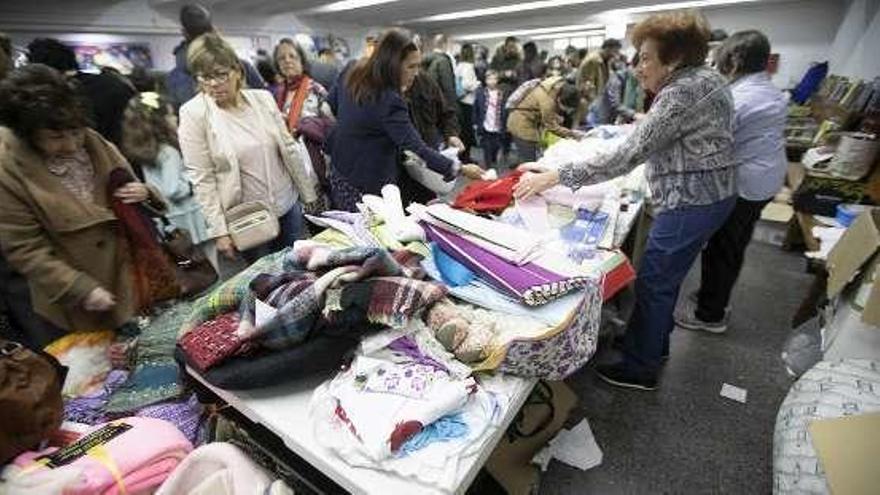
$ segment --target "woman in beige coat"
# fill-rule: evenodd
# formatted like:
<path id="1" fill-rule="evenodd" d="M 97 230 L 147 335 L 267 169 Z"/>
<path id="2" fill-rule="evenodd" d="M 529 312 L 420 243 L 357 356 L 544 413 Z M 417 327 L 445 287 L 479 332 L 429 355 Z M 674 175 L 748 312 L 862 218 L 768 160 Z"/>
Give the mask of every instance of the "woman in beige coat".
<path id="1" fill-rule="evenodd" d="M 241 253 L 248 262 L 291 245 L 305 234 L 301 203 L 314 203 L 317 199 L 316 178 L 307 170 L 272 96 L 268 91 L 243 89 L 243 72 L 238 58 L 232 47 L 217 34 L 207 33 L 193 41 L 188 48 L 188 65 L 200 84 L 201 92 L 181 107 L 179 137 L 181 152 L 198 201 L 207 220 L 209 236 L 215 238 L 218 251 L 230 259 L 235 259 L 238 252 L 229 234 L 227 212 L 241 203 L 262 201 L 280 221 L 280 232 L 277 238 Z"/>
<path id="2" fill-rule="evenodd" d="M 134 293 L 130 248 L 120 233 L 122 226 L 110 207 L 113 198 L 108 192 L 108 177 L 114 168 L 131 169 L 115 147 L 87 126 L 86 114 L 74 91 L 59 73 L 44 65 L 34 64 L 18 70 L 0 84 L 0 196 L 0 244 L 9 263 L 27 279 L 35 312 L 64 330 L 115 329 L 130 319 L 138 309 Z M 149 202 L 154 208 L 164 210 L 165 204 L 158 192 L 139 182 L 131 182 L 116 190 L 114 197 L 126 203 Z"/>

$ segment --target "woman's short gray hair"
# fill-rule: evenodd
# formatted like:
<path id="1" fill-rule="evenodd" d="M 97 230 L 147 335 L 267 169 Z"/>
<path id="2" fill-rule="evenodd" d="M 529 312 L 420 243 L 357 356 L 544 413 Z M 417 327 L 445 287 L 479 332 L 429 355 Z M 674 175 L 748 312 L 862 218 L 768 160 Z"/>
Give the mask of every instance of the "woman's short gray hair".
<path id="1" fill-rule="evenodd" d="M 726 39 L 723 44 L 719 47 L 715 57 L 716 67 L 722 74 L 735 77 L 765 71 L 770 54 L 770 44 L 768 39 L 762 32 L 755 30 L 748 30 L 735 33 Z"/>

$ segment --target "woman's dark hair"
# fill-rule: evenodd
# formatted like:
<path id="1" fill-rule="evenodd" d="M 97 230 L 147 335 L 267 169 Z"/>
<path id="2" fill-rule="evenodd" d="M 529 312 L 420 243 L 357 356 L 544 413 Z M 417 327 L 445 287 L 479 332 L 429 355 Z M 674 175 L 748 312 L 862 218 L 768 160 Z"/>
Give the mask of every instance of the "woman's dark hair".
<path id="1" fill-rule="evenodd" d="M 211 15 L 207 8 L 199 4 L 186 4 L 180 10 L 180 21 L 185 37 L 188 41 L 209 32 L 213 31 Z"/>
<path id="2" fill-rule="evenodd" d="M 622 49 L 622 44 L 620 40 L 613 38 L 609 38 L 605 40 L 601 46 L 602 50 L 611 49 Z"/>
<path id="3" fill-rule="evenodd" d="M 680 67 L 694 67 L 704 65 L 708 52 L 708 44 L 711 34 L 708 24 L 702 15 L 687 11 L 656 14 L 639 23 L 634 29 L 632 36 L 633 45 L 639 50 L 644 40 L 653 39 L 658 44 L 658 55 L 661 62 L 667 65 L 677 61 Z"/>
<path id="4" fill-rule="evenodd" d="M 529 41 L 523 45 L 524 61 L 531 61 L 538 58 L 538 51 L 537 46 L 534 42 Z"/>
<path id="5" fill-rule="evenodd" d="M 124 111 L 122 125 L 122 135 L 120 150 L 128 161 L 141 168 L 154 166 L 160 144 L 166 144 L 175 148 L 180 149 L 175 129 L 171 127 L 165 117 L 172 112 L 170 105 L 160 97 L 153 102 L 147 103 L 141 96 L 137 95 L 130 99 Z"/>
<path id="6" fill-rule="evenodd" d="M 135 66 L 132 70 L 128 77 L 129 80 L 138 92 L 149 92 L 156 91 L 157 87 L 157 78 L 145 68 L 141 66 Z"/>
<path id="7" fill-rule="evenodd" d="M 384 90 L 400 91 L 403 61 L 410 53 L 419 51 L 410 34 L 398 29 L 392 29 L 385 32 L 380 38 L 377 46 L 371 56 L 358 62 L 350 71 L 346 77 L 346 88 L 354 101 L 360 104 L 370 101 L 376 101 Z"/>
<path id="8" fill-rule="evenodd" d="M 557 95 L 557 101 L 569 109 L 577 108 L 580 103 L 581 95 L 576 85 L 568 82 L 565 82 L 561 87 Z"/>
<path id="9" fill-rule="evenodd" d="M 715 57 L 716 66 L 721 73 L 730 76 L 736 77 L 765 71 L 770 54 L 771 49 L 769 41 L 764 34 L 756 30 L 747 30 L 735 33 L 726 39 L 724 43 L 719 47 Z"/>
<path id="10" fill-rule="evenodd" d="M 275 63 L 270 59 L 268 55 L 261 55 L 256 58 L 255 66 L 262 79 L 268 84 L 274 84 L 277 73 Z"/>
<path id="11" fill-rule="evenodd" d="M 460 54 L 460 60 L 463 62 L 468 62 L 473 63 L 475 60 L 475 55 L 474 48 L 472 44 L 464 44 L 461 49 Z"/>
<path id="12" fill-rule="evenodd" d="M 309 60 L 306 55 L 305 50 L 300 45 L 289 38 L 283 38 L 277 44 L 274 49 L 272 58 L 275 70 L 278 74 L 282 74 L 278 62 L 278 53 L 281 46 L 286 45 L 291 46 L 299 56 L 303 72 L 306 76 L 311 74 L 311 65 Z"/>
<path id="13" fill-rule="evenodd" d="M 54 38 L 36 38 L 28 46 L 28 60 L 30 63 L 43 64 L 62 72 L 75 71 L 79 69 L 73 49 Z"/>
<path id="14" fill-rule="evenodd" d="M 75 87 L 59 72 L 48 66 L 41 64 L 31 64 L 11 72 L 0 84 L 0 123 L 9 128 L 18 136 L 32 145 L 35 133 L 41 129 L 61 130 L 78 129 L 89 126 L 88 115 L 84 103 Z"/>
<path id="15" fill-rule="evenodd" d="M 12 56 L 12 46 L 11 39 L 6 35 L 0 32 L 0 50 L 6 57 L 11 58 Z"/>

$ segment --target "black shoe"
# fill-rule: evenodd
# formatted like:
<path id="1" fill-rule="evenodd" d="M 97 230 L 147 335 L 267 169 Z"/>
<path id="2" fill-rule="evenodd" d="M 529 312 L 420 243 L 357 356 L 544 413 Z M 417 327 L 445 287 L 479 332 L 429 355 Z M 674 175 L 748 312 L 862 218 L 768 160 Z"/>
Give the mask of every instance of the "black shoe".
<path id="1" fill-rule="evenodd" d="M 594 368 L 597 375 L 604 381 L 612 385 L 625 388 L 644 390 L 655 390 L 657 387 L 657 380 L 656 376 L 651 376 L 644 373 L 637 373 L 621 364 L 615 364 L 611 365 L 599 365 Z"/>

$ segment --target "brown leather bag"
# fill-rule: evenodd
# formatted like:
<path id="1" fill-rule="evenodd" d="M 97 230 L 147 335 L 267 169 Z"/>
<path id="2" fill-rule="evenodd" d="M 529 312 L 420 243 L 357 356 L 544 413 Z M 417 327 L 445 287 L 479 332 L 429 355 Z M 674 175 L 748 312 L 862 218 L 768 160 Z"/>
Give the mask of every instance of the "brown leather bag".
<path id="1" fill-rule="evenodd" d="M 66 368 L 62 367 L 54 357 L 45 353 L 32 351 L 18 343 L 0 338 L 0 466 L 21 453 L 35 448 L 61 425 L 63 418 L 63 402 L 61 392 Z"/>
<path id="2" fill-rule="evenodd" d="M 187 230 L 171 226 L 166 217 L 160 216 L 163 226 L 160 230 L 160 242 L 163 248 L 174 264 L 179 285 L 181 289 L 181 297 L 190 297 L 200 294 L 212 286 L 219 278 L 216 270 L 201 250 L 193 244 L 191 236 Z"/>

